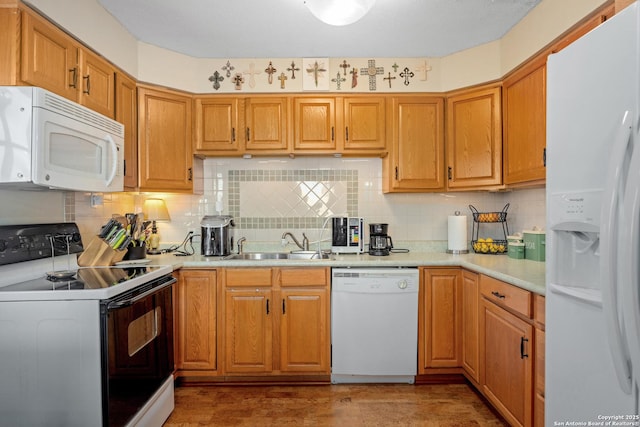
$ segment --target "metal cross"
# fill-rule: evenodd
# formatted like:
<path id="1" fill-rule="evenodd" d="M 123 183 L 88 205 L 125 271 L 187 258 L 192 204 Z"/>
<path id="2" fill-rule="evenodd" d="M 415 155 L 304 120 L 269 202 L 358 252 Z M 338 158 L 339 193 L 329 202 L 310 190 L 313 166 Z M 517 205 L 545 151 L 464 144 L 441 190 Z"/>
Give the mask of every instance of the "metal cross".
<path id="1" fill-rule="evenodd" d="M 226 64 L 226 65 L 221 68 L 224 71 L 226 71 L 226 77 L 231 77 L 231 70 L 232 72 L 235 68 L 235 67 L 231 65 L 230 61 L 228 60 Z"/>
<path id="2" fill-rule="evenodd" d="M 281 89 L 285 89 L 285 81 L 288 79 L 284 72 L 281 72 L 280 76 L 278 78 L 280 81 L 280 85 Z"/>
<path id="3" fill-rule="evenodd" d="M 265 71 L 268 75 L 268 83 L 271 84 L 273 83 L 273 74 L 278 70 L 272 66 L 272 61 L 270 61 L 268 66 L 265 70 Z"/>
<path id="4" fill-rule="evenodd" d="M 233 82 L 235 86 L 235 90 L 240 90 L 242 89 L 242 85 L 245 81 L 244 78 L 241 73 L 236 73 L 233 78 L 232 81 Z"/>
<path id="5" fill-rule="evenodd" d="M 337 78 L 331 79 L 332 82 L 336 82 L 337 88 L 337 90 L 341 90 L 341 83 L 347 80 L 343 77 L 341 77 L 339 72 L 337 72 L 336 77 Z"/>
<path id="6" fill-rule="evenodd" d="M 426 81 L 427 79 L 427 71 L 431 71 L 432 67 L 428 65 L 426 60 L 423 60 L 421 64 L 416 70 L 418 72 L 422 73 L 422 75 L 419 80 Z"/>
<path id="7" fill-rule="evenodd" d="M 398 66 L 397 63 L 395 63 L 392 65 L 392 69 L 393 68 L 395 73 L 397 73 L 397 69 L 399 68 L 399 64 Z"/>
<path id="8" fill-rule="evenodd" d="M 291 72 L 291 79 L 295 79 L 295 73 L 296 71 L 300 71 L 300 68 L 296 68 L 295 66 L 295 62 L 293 61 L 292 60 L 291 67 L 286 70 Z"/>
<path id="9" fill-rule="evenodd" d="M 371 60 L 368 60 L 368 68 L 361 68 L 360 72 L 369 76 L 369 91 L 375 91 L 377 86 L 377 81 L 375 76 L 384 74 L 384 67 L 376 67 L 375 63 L 375 59 Z"/>
<path id="10" fill-rule="evenodd" d="M 346 73 L 346 69 L 350 67 L 350 63 L 349 65 L 346 60 L 343 60 L 343 63 L 338 66 L 341 68 L 343 68 L 343 73 L 346 77 L 347 71 Z"/>
<path id="11" fill-rule="evenodd" d="M 217 71 L 215 71 L 212 76 L 209 77 L 209 81 L 213 82 L 213 88 L 217 91 L 220 87 L 220 82 L 224 80 L 224 77 Z"/>
<path id="12" fill-rule="evenodd" d="M 414 73 L 410 71 L 408 67 L 406 67 L 402 70 L 404 71 L 400 73 L 400 77 L 403 77 L 404 79 L 404 85 L 407 86 L 411 83 L 410 82 L 409 79 L 413 77 L 414 77 Z"/>
<path id="13" fill-rule="evenodd" d="M 350 73 L 352 76 L 351 88 L 355 88 L 357 86 L 358 80 L 358 70 L 355 68 L 353 68 L 350 72 Z"/>
<path id="14" fill-rule="evenodd" d="M 312 67 L 310 64 L 311 69 L 310 67 L 306 69 L 307 73 L 313 74 L 315 84 L 316 88 L 318 85 L 318 81 L 319 77 L 322 77 L 322 72 L 328 71 L 322 66 L 324 65 L 319 65 L 317 61 L 316 60 Z"/>
<path id="15" fill-rule="evenodd" d="M 388 80 L 389 84 L 389 88 L 391 88 L 391 84 L 392 82 L 390 81 L 397 78 L 394 76 L 392 77 L 390 72 L 388 72 L 388 77 L 386 77 L 382 80 Z"/>
<path id="16" fill-rule="evenodd" d="M 256 84 L 255 77 L 256 74 L 260 74 L 261 72 L 256 70 L 255 68 L 255 64 L 254 63 L 250 63 L 249 68 L 249 70 L 242 71 L 244 75 L 249 75 L 249 87 L 254 88 Z"/>

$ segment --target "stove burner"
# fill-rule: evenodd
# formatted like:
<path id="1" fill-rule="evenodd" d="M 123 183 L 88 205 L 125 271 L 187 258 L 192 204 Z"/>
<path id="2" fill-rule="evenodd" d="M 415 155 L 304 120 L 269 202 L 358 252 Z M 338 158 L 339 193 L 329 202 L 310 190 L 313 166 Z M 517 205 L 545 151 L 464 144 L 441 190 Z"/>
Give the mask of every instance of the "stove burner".
<path id="1" fill-rule="evenodd" d="M 46 275 L 47 280 L 55 282 L 58 281 L 68 280 L 72 278 L 76 273 L 75 271 L 71 270 L 61 270 L 57 271 L 47 272 Z"/>

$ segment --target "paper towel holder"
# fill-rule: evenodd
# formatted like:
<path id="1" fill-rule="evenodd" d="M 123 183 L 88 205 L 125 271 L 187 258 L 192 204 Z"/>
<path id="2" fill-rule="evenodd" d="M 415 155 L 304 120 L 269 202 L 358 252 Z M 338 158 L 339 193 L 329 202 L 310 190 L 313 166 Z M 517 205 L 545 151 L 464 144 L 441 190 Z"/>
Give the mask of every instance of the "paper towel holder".
<path id="1" fill-rule="evenodd" d="M 470 250 L 466 249 L 451 249 L 447 248 L 446 253 L 451 254 L 468 254 Z M 455 216 L 460 216 L 461 212 L 459 210 L 454 212 Z M 464 232 L 465 238 L 465 242 L 466 240 L 466 223 L 465 226 L 465 234 Z M 451 225 L 449 223 L 448 227 L 450 228 Z"/>

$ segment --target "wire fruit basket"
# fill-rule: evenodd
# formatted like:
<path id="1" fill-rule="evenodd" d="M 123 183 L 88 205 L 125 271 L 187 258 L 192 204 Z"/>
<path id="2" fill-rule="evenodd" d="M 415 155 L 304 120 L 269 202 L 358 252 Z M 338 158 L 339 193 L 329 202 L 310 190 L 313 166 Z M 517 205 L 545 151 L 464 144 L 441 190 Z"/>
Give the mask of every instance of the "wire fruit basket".
<path id="1" fill-rule="evenodd" d="M 507 220 L 507 211 L 509 207 L 508 202 L 500 212 L 479 212 L 474 206 L 469 205 L 473 218 L 473 225 L 471 246 L 475 253 L 488 254 L 506 254 L 508 249 L 507 236 L 509 234 Z M 504 239 L 479 238 L 479 234 L 480 224 L 502 224 Z"/>

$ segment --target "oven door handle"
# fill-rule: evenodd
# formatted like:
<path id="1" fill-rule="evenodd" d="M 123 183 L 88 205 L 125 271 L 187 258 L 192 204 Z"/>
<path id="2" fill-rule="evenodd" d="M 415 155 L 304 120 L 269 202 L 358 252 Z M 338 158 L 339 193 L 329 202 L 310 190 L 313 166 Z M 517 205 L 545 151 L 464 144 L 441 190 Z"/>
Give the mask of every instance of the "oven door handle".
<path id="1" fill-rule="evenodd" d="M 108 310 L 114 310 L 133 305 L 134 303 L 151 295 L 158 292 L 167 287 L 172 285 L 178 281 L 174 277 L 171 280 L 151 289 L 133 297 L 129 299 L 120 301 L 113 301 L 108 304 L 107 307 Z"/>

